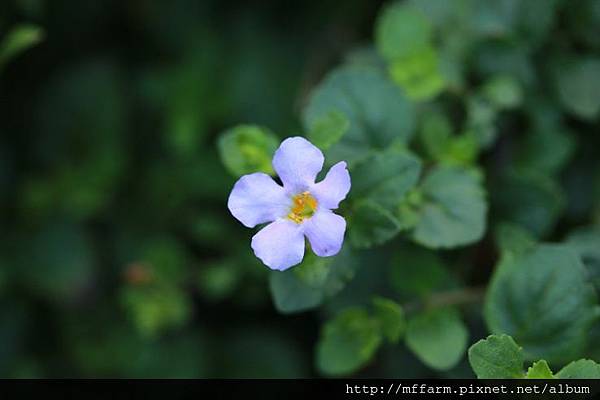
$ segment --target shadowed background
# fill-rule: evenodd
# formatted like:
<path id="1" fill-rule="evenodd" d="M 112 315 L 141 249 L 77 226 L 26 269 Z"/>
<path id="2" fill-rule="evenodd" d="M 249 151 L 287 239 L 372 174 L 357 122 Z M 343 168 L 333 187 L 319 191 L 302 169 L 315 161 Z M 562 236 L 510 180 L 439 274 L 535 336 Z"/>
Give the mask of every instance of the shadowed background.
<path id="1" fill-rule="evenodd" d="M 299 116 L 312 88 L 351 50 L 372 41 L 374 22 L 384 1 L 265 2 L 261 1 L 123 1 L 5 0 L 0 6 L 0 38 L 21 24 L 42 28 L 40 43 L 0 65 L 0 377 L 303 377 L 318 376 L 314 354 L 323 317 L 371 293 L 393 293 L 388 276 L 375 266 L 387 264 L 396 246 L 392 242 L 368 259 L 343 293 L 320 310 L 284 316 L 276 311 L 269 290 L 268 271 L 253 255 L 249 246 L 252 232 L 239 224 L 226 210 L 226 198 L 236 178 L 223 167 L 217 148 L 219 134 L 235 124 L 248 123 L 266 126 L 281 138 L 304 133 Z M 570 117 L 566 122 L 574 137 L 585 138 L 587 144 L 579 147 L 553 142 L 541 150 L 534 138 L 528 143 L 536 149 L 521 158 L 544 164 L 544 155 L 559 153 L 566 145 L 571 151 L 569 166 L 556 175 L 566 198 L 553 201 L 554 192 L 544 185 L 532 194 L 529 181 L 502 181 L 501 173 L 489 182 L 499 188 L 493 200 L 492 216 L 511 214 L 514 199 L 533 204 L 511 219 L 526 224 L 538 215 L 546 239 L 561 238 L 566 231 L 598 215 L 597 174 L 598 115 L 587 122 Z M 465 358 L 450 371 L 440 373 L 426 367 L 401 345 L 387 346 L 359 376 L 396 377 L 473 377 Z M 505 50 L 506 43 L 491 34 L 483 45 L 474 47 L 466 82 L 478 84 L 489 71 L 507 71 L 524 80 L 537 75 L 527 58 Z M 463 253 L 450 252 L 442 256 L 464 280 L 478 287 L 488 280 L 497 256 L 489 234 L 481 242 Z M 599 53 L 600 42 L 563 7 L 554 22 L 554 40 L 537 53 L 536 63 L 557 44 L 572 43 L 573 54 Z M 523 124 L 524 111 L 516 111 L 498 121 L 499 130 L 509 132 L 481 162 L 493 173 L 502 170 L 517 148 L 525 148 L 516 133 Z M 467 308 L 465 319 L 469 327 L 470 343 L 487 335 L 481 316 Z M 478 14 L 482 24 L 493 30 L 499 14 L 506 19 L 500 7 Z M 413 276 L 415 293 L 421 281 L 445 277 Z M 450 107 L 456 120 L 464 117 L 465 109 Z M 555 211 L 567 204 L 561 215 Z"/>

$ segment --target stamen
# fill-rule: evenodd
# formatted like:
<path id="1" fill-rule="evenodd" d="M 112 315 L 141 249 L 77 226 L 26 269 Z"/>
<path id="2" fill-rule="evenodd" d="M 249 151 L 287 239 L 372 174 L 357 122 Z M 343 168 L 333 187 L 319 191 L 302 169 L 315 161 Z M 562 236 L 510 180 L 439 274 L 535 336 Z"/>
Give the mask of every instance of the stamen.
<path id="1" fill-rule="evenodd" d="M 297 223 L 300 223 L 309 218 L 313 216 L 316 211 L 318 204 L 317 200 L 307 191 L 296 195 L 292 198 L 293 204 L 288 215 L 288 218 Z"/>

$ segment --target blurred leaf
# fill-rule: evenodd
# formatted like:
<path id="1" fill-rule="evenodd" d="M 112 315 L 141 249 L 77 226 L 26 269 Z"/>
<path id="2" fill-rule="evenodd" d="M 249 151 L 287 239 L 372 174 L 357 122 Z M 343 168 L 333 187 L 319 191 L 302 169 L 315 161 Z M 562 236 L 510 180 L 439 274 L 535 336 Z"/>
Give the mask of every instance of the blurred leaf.
<path id="1" fill-rule="evenodd" d="M 514 336 L 516 341 L 523 346 L 525 357 L 529 359 L 538 359 L 543 358 L 551 362 L 564 362 L 579 356 L 587 342 L 587 334 L 592 324 L 600 315 L 596 295 L 587 281 L 586 272 L 576 253 L 569 247 L 557 245 L 539 245 L 527 253 L 505 255 L 496 269 L 486 296 L 485 309 L 485 316 L 489 329 L 495 333 L 507 333 Z"/>
<path id="2" fill-rule="evenodd" d="M 590 280 L 600 292 L 600 228 L 596 227 L 585 227 L 576 230 L 567 236 L 566 242 L 580 257 L 588 271 Z"/>
<path id="3" fill-rule="evenodd" d="M 485 339 L 479 341 L 470 347 L 468 353 L 469 361 L 476 375 L 480 379 L 507 379 L 522 378 L 524 374 L 523 367 L 524 360 L 521 349 L 510 336 L 504 334 L 502 335 L 490 335 Z"/>
<path id="4" fill-rule="evenodd" d="M 556 378 L 561 379 L 600 379 L 600 365 L 592 360 L 582 359 L 580 360 L 571 362 L 564 367 L 556 374 Z"/>
<path id="5" fill-rule="evenodd" d="M 88 235 L 81 227 L 64 222 L 58 222 L 49 224 L 38 231 L 27 235 L 27 240 L 18 241 L 17 270 L 13 271 L 21 281 L 37 295 L 45 297 L 47 301 L 66 302 L 75 300 L 91 282 L 94 274 L 95 256 L 93 248 Z"/>
<path id="6" fill-rule="evenodd" d="M 239 125 L 230 129 L 222 134 L 219 140 L 219 151 L 222 162 L 231 174 L 235 176 L 239 176 L 256 172 L 264 172 L 273 175 L 274 171 L 271 164 L 271 160 L 279 142 L 276 136 L 264 128 L 252 125 Z"/>
<path id="7" fill-rule="evenodd" d="M 595 49 L 600 49 L 600 4 L 594 0 L 574 0 L 569 7 L 563 7 L 566 22 L 570 33 L 582 43 Z"/>
<path id="8" fill-rule="evenodd" d="M 497 131 L 495 125 L 497 113 L 496 109 L 491 103 L 480 96 L 473 96 L 468 98 L 467 105 L 467 116 L 466 131 L 473 135 L 480 147 L 487 148 L 494 144 L 497 136 Z"/>
<path id="9" fill-rule="evenodd" d="M 508 171 L 501 177 L 490 184 L 497 189 L 493 193 L 492 202 L 499 216 L 506 220 L 526 228 L 537 237 L 542 237 L 551 231 L 564 207 L 564 198 L 561 189 L 555 181 L 549 177 L 537 172 L 529 170 L 520 172 Z"/>
<path id="10" fill-rule="evenodd" d="M 402 224 L 395 215 L 374 201 L 368 200 L 358 202 L 355 206 L 353 214 L 349 223 L 349 238 L 352 244 L 358 248 L 369 248 L 374 246 L 383 244 L 397 235 L 403 228 Z"/>
<path id="11" fill-rule="evenodd" d="M 398 343 L 406 328 L 406 323 L 405 316 L 402 306 L 392 300 L 380 297 L 373 298 L 373 305 L 376 319 L 377 319 L 380 325 L 383 336 L 392 343 Z"/>
<path id="12" fill-rule="evenodd" d="M 345 135 L 325 153 L 327 161 L 332 164 L 342 160 L 347 161 L 351 167 L 357 162 L 368 157 L 373 149 L 383 149 L 395 142 L 406 142 L 412 137 L 414 126 L 414 111 L 412 105 L 395 85 L 387 80 L 383 74 L 374 68 L 353 66 L 341 68 L 332 72 L 313 92 L 303 113 L 303 120 L 306 131 L 310 131 L 317 121 L 332 112 L 340 112 L 346 117 L 350 125 Z"/>
<path id="13" fill-rule="evenodd" d="M 358 265 L 351 251 L 346 245 L 339 254 L 333 257 L 318 257 L 311 252 L 307 252 L 302 263 L 292 269 L 285 271 L 274 271 L 270 273 L 269 279 L 270 288 L 275 306 L 280 313 L 291 313 L 303 311 L 319 306 L 322 302 L 332 297 L 340 291 L 353 277 Z"/>
<path id="14" fill-rule="evenodd" d="M 544 131 L 536 131 L 526 136 L 518 145 L 516 149 L 516 158 L 517 168 L 522 169 L 533 169 L 550 174 L 554 174 L 559 171 L 570 159 L 575 149 L 575 139 L 570 132 L 554 130 L 546 130 Z"/>
<path id="15" fill-rule="evenodd" d="M 352 195 L 353 199 L 369 200 L 382 206 L 389 210 L 394 209 L 399 205 L 405 195 L 417 182 L 421 169 L 421 161 L 406 149 L 389 148 L 372 156 L 357 166 L 352 172 Z"/>
<path id="16" fill-rule="evenodd" d="M 399 249 L 394 256 L 390 271 L 390 282 L 393 288 L 406 296 L 411 300 L 417 297 L 423 298 L 435 290 L 446 287 L 452 281 L 447 269 L 443 263 L 433 251 L 429 251 L 421 247 L 414 246 L 406 248 Z"/>
<path id="17" fill-rule="evenodd" d="M 327 375 L 341 375 L 351 373 L 359 369 L 369 362 L 379 347 L 382 339 L 377 320 L 369 316 L 365 309 L 359 308 L 350 308 L 342 312 L 323 326 L 317 348 L 317 364 L 320 371 Z"/>
<path id="18" fill-rule="evenodd" d="M 524 88 L 531 87 L 536 84 L 538 78 L 538 72 L 534 67 L 531 53 L 532 49 L 521 41 L 513 40 L 497 40 L 495 41 L 481 41 L 475 51 L 470 54 L 471 61 L 480 76 L 490 77 L 500 75 L 514 77 Z"/>
<path id="19" fill-rule="evenodd" d="M 445 85 L 444 79 L 440 71 L 439 66 L 438 55 L 435 49 L 431 47 L 423 47 L 422 49 L 405 57 L 396 59 L 390 64 L 389 71 L 392 80 L 402 88 L 403 88 L 408 98 L 415 101 L 424 101 L 433 99 L 436 96 L 444 89 Z"/>
<path id="20" fill-rule="evenodd" d="M 316 146 L 323 150 L 326 150 L 339 141 L 348 130 L 350 126 L 350 123 L 346 116 L 340 112 L 334 110 L 324 115 L 320 118 L 314 121 L 307 135 L 308 139 Z"/>
<path id="21" fill-rule="evenodd" d="M 379 15 L 375 28 L 375 42 L 380 53 L 388 60 L 393 60 L 412 55 L 428 45 L 432 36 L 432 30 L 431 23 L 423 13 L 419 10 L 406 3 L 399 2 L 395 2 L 385 7 Z"/>
<path id="22" fill-rule="evenodd" d="M 565 63 L 556 67 L 555 76 L 557 90 L 559 99 L 566 110 L 584 119 L 592 120 L 597 117 L 600 110 L 600 58 L 583 58 Z"/>
<path id="23" fill-rule="evenodd" d="M 502 254 L 507 253 L 522 253 L 529 250 L 536 245 L 536 241 L 530 232 L 517 224 L 509 223 L 501 223 L 496 227 L 495 234 L 497 246 Z"/>
<path id="24" fill-rule="evenodd" d="M 412 234 L 416 242 L 430 248 L 446 248 L 459 246 L 471 243 L 480 239 L 485 232 L 487 207 L 484 190 L 481 185 L 481 179 L 472 171 L 449 167 L 437 167 L 426 176 L 421 186 L 424 202 L 420 209 L 420 216 Z"/>
<path id="25" fill-rule="evenodd" d="M 37 44 L 44 39 L 44 31 L 40 27 L 33 25 L 23 24 L 15 27 L 10 31 L 7 34 L 0 43 L 0 69 L 11 59 L 15 57 L 20 53 Z"/>
<path id="26" fill-rule="evenodd" d="M 217 377 L 221 378 L 229 378 L 233 376 L 237 378 L 252 379 L 303 378 L 309 374 L 309 364 L 298 342 L 288 332 L 260 324 L 257 326 L 244 324 L 242 325 L 232 326 L 231 332 L 222 338 L 220 346 L 224 350 L 217 355 L 221 358 L 218 363 L 223 365 L 223 369 Z M 243 325 L 244 329 L 240 329 Z"/>
<path id="27" fill-rule="evenodd" d="M 544 360 L 539 360 L 541 361 L 534 362 L 532 366 L 528 368 L 527 372 L 525 377 L 529 379 L 553 379 L 554 376 L 548 365 L 548 363 Z"/>
<path id="28" fill-rule="evenodd" d="M 31 142 L 32 153 L 40 165 L 21 183 L 22 211 L 33 218 L 50 216 L 58 212 L 79 219 L 88 218 L 105 208 L 113 198 L 126 166 L 127 154 L 124 147 L 125 119 L 127 108 L 119 69 L 112 62 L 104 60 L 92 60 L 59 70 L 47 83 L 37 101 L 37 106 L 32 122 L 37 134 Z"/>
<path id="29" fill-rule="evenodd" d="M 176 287 L 161 285 L 151 285 L 153 286 L 131 287 L 127 287 L 123 289 L 121 296 L 122 303 L 134 324 L 142 336 L 153 338 L 164 331 L 170 329 L 181 327 L 189 319 L 191 312 L 191 301 L 184 292 Z"/>
<path id="30" fill-rule="evenodd" d="M 238 284 L 241 277 L 239 272 L 232 263 L 224 262 L 218 262 L 207 265 L 203 265 L 198 275 L 198 287 L 203 297 L 213 301 L 220 301 L 230 297 Z"/>
<path id="31" fill-rule="evenodd" d="M 437 111 L 429 112 L 423 115 L 421 122 L 421 128 L 419 132 L 419 138 L 426 152 L 433 160 L 440 160 L 447 151 L 448 143 L 453 134 L 453 128 L 450 120 L 444 113 Z"/>
<path id="32" fill-rule="evenodd" d="M 519 106 L 522 101 L 523 93 L 518 81 L 513 77 L 506 75 L 498 75 L 488 80 L 484 85 L 482 89 L 483 95 L 493 104 L 499 109 L 509 109 Z"/>
<path id="33" fill-rule="evenodd" d="M 448 370 L 457 364 L 463 356 L 467 345 L 468 333 L 459 313 L 453 308 L 445 308 L 426 311 L 417 315 L 409 320 L 406 335 L 406 344 L 417 356 L 421 361 L 431 368 L 439 370 Z"/>
<path id="34" fill-rule="evenodd" d="M 472 164 L 478 155 L 478 145 L 477 140 L 474 135 L 470 134 L 453 135 L 453 129 L 448 118 L 442 112 L 433 112 L 424 114 L 420 134 L 420 138 L 424 148 L 431 159 L 447 165 L 462 166 L 466 166 Z"/>

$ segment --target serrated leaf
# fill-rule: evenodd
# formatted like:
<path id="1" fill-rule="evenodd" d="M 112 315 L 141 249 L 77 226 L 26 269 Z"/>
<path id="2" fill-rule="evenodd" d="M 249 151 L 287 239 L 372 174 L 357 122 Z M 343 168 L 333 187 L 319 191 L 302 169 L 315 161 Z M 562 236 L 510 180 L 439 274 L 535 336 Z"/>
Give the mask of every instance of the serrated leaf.
<path id="1" fill-rule="evenodd" d="M 548 363 L 544 360 L 539 360 L 541 361 L 534 362 L 532 366 L 528 368 L 525 378 L 530 379 L 553 379 L 554 376 L 548 365 Z"/>
<path id="2" fill-rule="evenodd" d="M 430 248 L 449 248 L 468 244 L 479 240 L 485 231 L 487 207 L 484 190 L 478 177 L 471 171 L 453 167 L 437 167 L 427 175 L 421 186 L 424 201 L 419 210 L 420 216 L 412 234 L 416 242 Z"/>
<path id="3" fill-rule="evenodd" d="M 472 368 L 476 375 L 480 379 L 507 379 L 522 378 L 524 374 L 523 367 L 524 360 L 521 349 L 509 335 L 491 335 L 484 339 L 479 341 L 471 346 L 468 351 L 468 357 Z"/>
<path id="4" fill-rule="evenodd" d="M 375 317 L 378 321 L 381 328 L 382 333 L 386 339 L 393 343 L 397 343 L 403 334 L 406 328 L 406 323 L 405 316 L 402 306 L 392 300 L 379 297 L 373 298 L 373 304 Z"/>
<path id="5" fill-rule="evenodd" d="M 350 66 L 335 70 L 315 89 L 303 113 L 303 122 L 307 132 L 319 120 L 333 111 L 342 113 L 347 119 L 350 125 L 343 137 L 326 151 L 326 158 L 329 164 L 344 160 L 352 167 L 355 163 L 368 157 L 374 149 L 385 149 L 394 142 L 406 143 L 411 137 L 414 129 L 414 107 L 395 85 L 391 82 L 376 68 L 368 67 Z"/>
<path id="6" fill-rule="evenodd" d="M 543 359 L 559 363 L 578 357 L 586 345 L 588 332 L 592 324 L 598 317 L 598 302 L 595 292 L 587 280 L 586 272 L 577 254 L 570 247 L 558 245 L 539 245 L 528 252 L 504 257 L 496 269 L 487 293 L 484 310 L 485 318 L 489 329 L 495 333 L 509 333 L 523 347 L 525 357 L 529 359 Z"/>
<path id="7" fill-rule="evenodd" d="M 224 132 L 219 139 L 218 146 L 220 156 L 223 163 L 227 169 L 232 175 L 237 176 L 257 172 L 263 172 L 273 175 L 274 171 L 271 164 L 271 160 L 279 142 L 275 135 L 265 128 L 253 125 L 239 125 Z"/>
<path id="8" fill-rule="evenodd" d="M 556 378 L 561 379 L 600 379 L 600 364 L 588 359 L 581 359 L 570 363 L 564 367 L 556 374 Z"/>
<path id="9" fill-rule="evenodd" d="M 362 367 L 369 362 L 381 344 L 382 339 L 377 320 L 373 318 L 362 308 L 350 308 L 342 312 L 323 326 L 316 351 L 317 365 L 320 371 L 327 375 L 340 375 L 352 373 Z"/>
<path id="10" fill-rule="evenodd" d="M 286 271 L 274 271 L 270 273 L 269 285 L 275 306 L 279 312 L 288 313 L 300 312 L 319 306 L 322 302 L 338 293 L 353 277 L 358 265 L 350 249 L 346 247 L 335 257 L 319 257 L 311 253 L 307 253 L 302 263 L 294 268 Z"/>
<path id="11" fill-rule="evenodd" d="M 432 29 L 430 21 L 427 18 L 420 10 L 406 3 L 395 2 L 384 8 L 376 22 L 375 33 L 375 40 L 378 50 L 383 57 L 389 60 L 393 60 L 411 55 L 425 47 L 430 43 L 432 36 Z"/>
<path id="12" fill-rule="evenodd" d="M 308 139 L 316 146 L 323 150 L 326 150 L 339 141 L 348 130 L 350 126 L 350 122 L 343 113 L 334 110 L 322 116 L 313 122 L 307 135 Z"/>
<path id="13" fill-rule="evenodd" d="M 409 320 L 406 333 L 406 344 L 416 355 L 421 361 L 430 367 L 439 370 L 448 370 L 457 364 L 463 356 L 467 345 L 468 333 L 458 311 L 453 308 L 443 308 L 423 312 Z"/>

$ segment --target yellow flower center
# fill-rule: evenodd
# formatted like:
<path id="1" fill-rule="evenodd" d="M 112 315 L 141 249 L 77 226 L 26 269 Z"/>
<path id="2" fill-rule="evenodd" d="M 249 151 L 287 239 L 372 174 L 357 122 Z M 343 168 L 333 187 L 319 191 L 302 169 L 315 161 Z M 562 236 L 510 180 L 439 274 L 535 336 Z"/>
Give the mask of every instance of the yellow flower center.
<path id="1" fill-rule="evenodd" d="M 298 224 L 313 216 L 316 211 L 318 204 L 317 200 L 307 191 L 296 195 L 292 198 L 293 204 L 287 217 Z"/>

